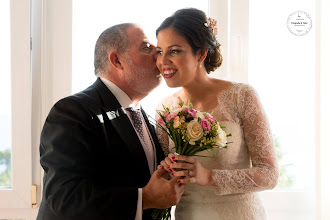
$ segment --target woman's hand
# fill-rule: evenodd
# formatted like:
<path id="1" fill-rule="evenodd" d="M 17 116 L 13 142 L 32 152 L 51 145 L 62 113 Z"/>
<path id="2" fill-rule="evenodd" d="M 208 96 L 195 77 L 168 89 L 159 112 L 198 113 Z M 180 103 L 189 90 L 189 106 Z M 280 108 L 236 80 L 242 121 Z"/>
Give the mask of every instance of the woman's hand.
<path id="1" fill-rule="evenodd" d="M 180 179 L 177 181 L 184 184 L 191 183 L 195 183 L 201 186 L 211 185 L 215 185 L 215 182 L 212 176 L 212 170 L 204 168 L 195 158 L 187 156 L 181 155 L 174 155 L 170 153 L 165 159 L 165 161 L 162 161 L 161 164 L 167 171 L 172 173 L 172 175 L 177 177 L 179 176 L 184 178 L 185 179 Z M 186 163 L 181 163 L 182 160 Z M 179 169 L 185 169 L 183 170 L 177 170 Z"/>
<path id="2" fill-rule="evenodd" d="M 166 170 L 173 175 L 175 170 L 174 168 L 170 168 L 170 166 L 173 162 L 172 159 L 170 159 L 173 155 L 174 157 L 174 155 L 170 153 L 162 162 L 161 160 L 160 166 L 159 164 L 158 169 L 164 168 Z"/>

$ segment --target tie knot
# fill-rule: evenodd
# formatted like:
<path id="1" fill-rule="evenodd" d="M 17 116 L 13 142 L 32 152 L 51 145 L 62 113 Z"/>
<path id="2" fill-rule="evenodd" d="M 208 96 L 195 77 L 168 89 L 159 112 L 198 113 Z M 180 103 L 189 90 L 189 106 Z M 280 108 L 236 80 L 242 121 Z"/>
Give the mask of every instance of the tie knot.
<path id="1" fill-rule="evenodd" d="M 141 111 L 137 109 L 135 109 L 131 107 L 125 109 L 130 113 L 130 114 L 134 123 L 137 123 L 142 124 L 142 119 L 143 117 Z"/>
<path id="2" fill-rule="evenodd" d="M 135 114 L 141 114 L 141 111 L 138 109 L 130 107 L 129 107 L 125 109 L 127 110 L 126 111 L 130 112 L 132 115 L 132 113 Z"/>

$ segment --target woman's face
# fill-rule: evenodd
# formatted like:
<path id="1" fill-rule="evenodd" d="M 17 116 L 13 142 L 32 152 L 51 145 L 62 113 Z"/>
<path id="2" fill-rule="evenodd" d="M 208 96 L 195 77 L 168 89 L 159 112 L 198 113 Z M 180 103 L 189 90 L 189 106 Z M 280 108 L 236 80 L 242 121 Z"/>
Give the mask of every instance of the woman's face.
<path id="1" fill-rule="evenodd" d="M 195 79 L 200 63 L 198 61 L 200 57 L 199 53 L 194 54 L 191 47 L 188 43 L 186 39 L 180 35 L 171 28 L 167 28 L 158 32 L 157 41 L 157 59 L 156 64 L 159 70 L 164 78 L 166 82 L 169 87 L 177 87 L 184 86 Z"/>

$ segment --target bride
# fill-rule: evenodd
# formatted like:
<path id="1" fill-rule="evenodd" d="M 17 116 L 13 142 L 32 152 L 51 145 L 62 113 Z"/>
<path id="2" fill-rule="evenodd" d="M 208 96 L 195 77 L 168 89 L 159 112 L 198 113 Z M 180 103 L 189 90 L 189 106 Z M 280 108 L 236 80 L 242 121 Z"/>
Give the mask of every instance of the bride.
<path id="1" fill-rule="evenodd" d="M 228 220 L 262 220 L 267 218 L 266 212 L 256 192 L 274 188 L 277 182 L 278 174 L 277 159 L 269 123 L 256 92 L 250 85 L 211 78 L 207 75 L 221 65 L 222 59 L 220 52 L 220 46 L 215 37 L 216 28 L 214 20 L 207 19 L 204 12 L 197 9 L 190 8 L 178 10 L 173 16 L 166 18 L 156 31 L 157 37 L 157 66 L 169 87 L 183 87 L 178 92 L 166 98 L 160 105 L 170 106 L 176 103 L 178 96 L 185 101 L 189 99 L 195 109 L 208 112 L 223 125 L 226 126 L 226 132 L 233 135 L 227 139 L 230 143 L 226 149 L 216 149 L 212 155 L 208 152 L 202 152 L 201 155 L 213 157 L 190 157 L 173 154 L 172 144 L 166 134 L 158 129 L 158 136 L 167 157 L 160 165 L 174 176 L 186 177 L 177 181 L 186 184 L 185 192 L 176 207 L 175 220 L 221 219 Z M 181 171 L 175 170 L 179 168 L 186 169 Z M 175 162 L 179 160 L 187 163 Z"/>

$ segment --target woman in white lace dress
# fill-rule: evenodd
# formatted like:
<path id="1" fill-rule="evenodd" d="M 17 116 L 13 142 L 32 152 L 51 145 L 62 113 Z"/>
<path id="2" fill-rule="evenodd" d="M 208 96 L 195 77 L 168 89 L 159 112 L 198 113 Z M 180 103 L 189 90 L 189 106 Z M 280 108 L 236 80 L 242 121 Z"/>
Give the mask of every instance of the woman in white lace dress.
<path id="1" fill-rule="evenodd" d="M 264 208 L 256 192 L 274 188 L 277 182 L 278 176 L 277 160 L 272 135 L 268 121 L 255 90 L 250 85 L 211 78 L 207 75 L 221 65 L 222 59 L 218 43 L 214 35 L 215 29 L 212 22 L 208 22 L 204 12 L 196 9 L 182 9 L 164 21 L 157 30 L 157 65 L 169 87 L 182 87 L 181 90 L 165 99 L 161 104 L 169 107 L 177 102 L 177 97 L 181 97 L 185 101 L 189 99 L 195 109 L 206 111 L 215 117 L 222 125 L 226 126 L 226 132 L 233 135 L 227 139 L 230 143 L 226 149 L 216 149 L 214 153 L 204 152 L 200 154 L 213 157 L 199 157 L 173 156 L 173 145 L 165 133 L 158 129 L 158 136 L 165 152 L 168 157 L 161 163 L 162 167 L 169 171 L 175 176 L 181 176 L 186 178 L 179 180 L 182 184 L 186 184 L 185 192 L 176 207 L 175 220 L 210 220 L 214 219 L 235 220 L 262 220 L 267 218 Z M 178 172 L 178 168 L 186 169 Z M 175 162 L 179 160 L 187 163 Z"/>

